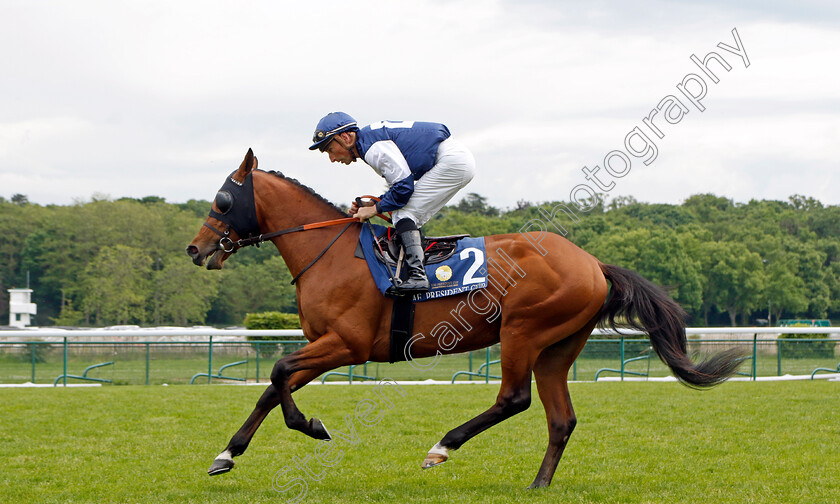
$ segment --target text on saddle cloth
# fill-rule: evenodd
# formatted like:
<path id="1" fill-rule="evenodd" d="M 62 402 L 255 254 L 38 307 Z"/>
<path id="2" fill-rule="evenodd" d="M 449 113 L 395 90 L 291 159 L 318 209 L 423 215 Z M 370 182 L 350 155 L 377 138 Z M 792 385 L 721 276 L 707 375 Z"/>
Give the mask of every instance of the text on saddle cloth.
<path id="1" fill-rule="evenodd" d="M 413 301 L 418 302 L 462 293 L 477 289 L 484 288 L 488 285 L 487 276 L 485 241 L 483 237 L 458 239 L 454 253 L 447 259 L 434 264 L 427 264 L 425 268 L 430 284 L 429 292 L 414 294 Z M 359 244 L 378 289 L 383 294 L 392 286 L 387 266 L 376 258 L 376 246 L 371 228 L 377 236 L 387 232 L 387 227 L 374 225 L 372 226 L 363 226 L 360 235 Z"/>

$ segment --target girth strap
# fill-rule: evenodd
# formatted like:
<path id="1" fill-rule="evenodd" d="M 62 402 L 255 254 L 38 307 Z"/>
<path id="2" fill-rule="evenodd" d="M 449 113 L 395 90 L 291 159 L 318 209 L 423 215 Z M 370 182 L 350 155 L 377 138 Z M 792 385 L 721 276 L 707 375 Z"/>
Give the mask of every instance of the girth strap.
<path id="1" fill-rule="evenodd" d="M 405 347 L 412 336 L 414 321 L 415 304 L 411 296 L 401 296 L 394 299 L 391 320 L 389 358 L 390 363 L 405 361 L 406 357 Z"/>

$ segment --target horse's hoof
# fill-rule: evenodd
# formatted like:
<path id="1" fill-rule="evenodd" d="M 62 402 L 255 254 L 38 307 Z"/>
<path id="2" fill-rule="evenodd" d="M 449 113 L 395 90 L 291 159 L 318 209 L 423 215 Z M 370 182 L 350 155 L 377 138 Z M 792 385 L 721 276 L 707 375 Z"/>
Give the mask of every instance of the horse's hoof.
<path id="1" fill-rule="evenodd" d="M 316 418 L 312 418 L 311 421 L 312 437 L 316 439 L 323 440 L 332 440 L 331 436 L 329 432 L 324 425 L 320 420 Z"/>
<path id="2" fill-rule="evenodd" d="M 234 466 L 234 461 L 230 459 L 224 459 L 216 458 L 208 471 L 208 475 L 213 476 L 229 472 Z"/>
<path id="3" fill-rule="evenodd" d="M 448 457 L 436 454 L 428 454 L 424 460 L 421 466 L 422 469 L 428 469 L 434 467 L 443 463 L 447 461 Z"/>
<path id="4" fill-rule="evenodd" d="M 444 448 L 438 443 L 431 449 L 421 465 L 421 469 L 428 469 L 441 464 L 447 461 L 449 457 L 448 454 L 448 449 Z"/>

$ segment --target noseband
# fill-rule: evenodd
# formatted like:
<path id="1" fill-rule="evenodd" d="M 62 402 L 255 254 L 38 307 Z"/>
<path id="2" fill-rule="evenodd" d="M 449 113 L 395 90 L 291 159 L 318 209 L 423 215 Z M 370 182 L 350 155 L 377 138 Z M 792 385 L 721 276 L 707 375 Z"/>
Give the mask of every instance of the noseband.
<path id="1" fill-rule="evenodd" d="M 242 246 L 233 241 L 229 236 L 231 226 L 227 223 L 224 232 L 223 232 L 212 226 L 206 221 L 202 224 L 221 237 L 217 245 L 217 249 L 227 253 L 235 253 L 238 248 Z"/>

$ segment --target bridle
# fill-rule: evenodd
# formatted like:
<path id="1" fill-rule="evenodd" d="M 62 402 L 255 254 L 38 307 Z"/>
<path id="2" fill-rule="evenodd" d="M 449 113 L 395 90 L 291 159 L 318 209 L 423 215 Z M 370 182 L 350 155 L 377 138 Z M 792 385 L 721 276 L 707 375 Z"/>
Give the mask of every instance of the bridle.
<path id="1" fill-rule="evenodd" d="M 225 230 L 221 231 L 206 221 L 202 224 L 220 237 L 215 249 L 228 253 L 234 253 L 240 248 L 248 246 L 257 246 L 261 243 L 282 235 L 340 225 L 345 224 L 343 228 L 315 258 L 292 279 L 291 284 L 295 284 L 299 277 L 314 265 L 349 228 L 353 223 L 360 222 L 359 218 L 350 217 L 317 222 L 257 235 L 249 233 L 248 237 L 239 239 L 235 241 L 230 238 L 230 232 L 234 222 L 241 224 L 243 219 L 247 222 L 256 222 L 256 216 L 253 197 L 253 183 L 252 174 L 248 173 L 244 182 L 240 182 L 230 177 L 218 193 L 215 201 L 220 212 L 211 209 L 210 215 L 225 224 Z M 242 197 L 249 208 L 243 209 L 234 207 L 235 197 L 239 193 Z M 367 199 L 380 199 L 372 196 L 362 196 Z M 238 230 L 237 234 L 242 235 Z M 233 210 L 232 215 L 228 215 Z"/>
<path id="2" fill-rule="evenodd" d="M 254 235 L 241 239 L 235 241 L 230 238 L 230 224 L 226 224 L 225 231 L 221 231 L 205 221 L 203 225 L 218 235 L 220 239 L 217 245 L 217 249 L 227 253 L 234 253 L 240 248 L 247 246 L 256 246 L 275 237 L 291 233 L 304 231 L 344 224 L 351 224 L 355 222 L 360 222 L 358 218 L 349 217 L 307 224 L 263 234 Z"/>
<path id="3" fill-rule="evenodd" d="M 230 230 L 230 225 L 226 225 L 225 232 L 220 231 L 205 221 L 203 224 L 221 237 L 217 245 L 217 249 L 227 253 L 235 253 L 239 248 L 252 245 L 258 247 L 261 242 L 267 241 L 272 238 L 286 234 L 327 227 L 347 223 L 344 227 L 316 257 L 292 279 L 291 284 L 294 285 L 298 279 L 320 259 L 354 222 L 360 222 L 358 218 L 349 217 L 303 225 L 237 240 L 233 241 L 229 236 Z M 231 248 L 227 248 L 228 244 Z"/>

